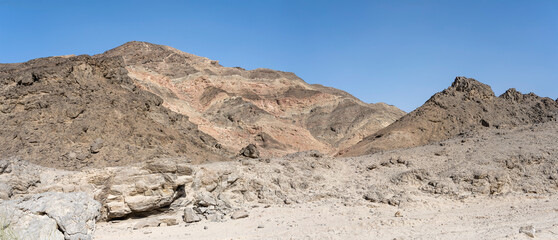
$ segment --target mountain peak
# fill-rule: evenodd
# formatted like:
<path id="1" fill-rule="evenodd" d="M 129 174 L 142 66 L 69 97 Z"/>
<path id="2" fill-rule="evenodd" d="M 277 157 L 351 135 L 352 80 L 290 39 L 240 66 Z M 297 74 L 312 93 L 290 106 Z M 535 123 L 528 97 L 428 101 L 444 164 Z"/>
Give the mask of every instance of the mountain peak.
<path id="1" fill-rule="evenodd" d="M 517 102 L 521 101 L 523 98 L 524 97 L 522 93 L 518 91 L 514 88 L 511 88 L 507 90 L 507 91 L 500 95 L 500 99 L 501 98 Z"/>
<path id="2" fill-rule="evenodd" d="M 120 54 L 120 55 L 133 52 L 147 52 L 155 50 L 162 50 L 169 47 L 163 45 L 159 45 L 147 42 L 137 41 L 131 41 L 123 44 L 119 46 L 109 50 L 102 54 L 104 55 L 109 54 L 111 55 Z"/>
<path id="3" fill-rule="evenodd" d="M 496 97 L 490 86 L 482 83 L 472 78 L 468 78 L 463 76 L 457 76 L 450 87 L 456 91 L 465 93 L 471 97 L 476 96 L 483 98 L 487 98 Z"/>

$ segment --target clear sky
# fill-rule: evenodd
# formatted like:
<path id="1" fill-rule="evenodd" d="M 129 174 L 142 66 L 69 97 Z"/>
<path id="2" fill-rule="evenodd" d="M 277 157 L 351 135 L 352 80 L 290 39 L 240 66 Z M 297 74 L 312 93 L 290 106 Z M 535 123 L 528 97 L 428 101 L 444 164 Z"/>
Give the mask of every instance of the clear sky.
<path id="1" fill-rule="evenodd" d="M 558 98 L 558 1 L 523 0 L 455 1 L 446 0 L 370 1 L 290 1 L 286 0 L 168 1 L 88 1 L 51 1 L 0 0 L 0 63 L 22 62 L 39 57 L 72 54 L 97 54 L 132 40 L 143 41 L 172 46 L 183 51 L 217 60 L 224 66 L 238 66 L 250 69 L 261 67 L 293 72 L 309 83 L 317 83 L 345 90 L 366 102 L 387 102 L 408 112 L 423 104 L 431 95 L 448 87 L 456 76 L 468 76 L 490 85 L 498 95 L 513 86 L 523 93 L 531 92 L 554 99 Z"/>

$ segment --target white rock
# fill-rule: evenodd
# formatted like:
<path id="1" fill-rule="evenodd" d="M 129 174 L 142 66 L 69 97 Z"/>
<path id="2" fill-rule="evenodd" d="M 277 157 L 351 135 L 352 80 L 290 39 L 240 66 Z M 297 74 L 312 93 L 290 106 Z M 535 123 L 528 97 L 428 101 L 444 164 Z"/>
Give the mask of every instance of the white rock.
<path id="1" fill-rule="evenodd" d="M 61 193 L 47 192 L 28 197 L 7 201 L 0 203 L 0 211 L 4 211 L 2 215 L 7 218 L 14 230 L 26 238 L 37 239 L 49 239 L 90 240 L 95 227 L 95 223 L 100 215 L 101 204 L 84 193 Z M 59 234 L 63 234 L 61 238 Z"/>
<path id="2" fill-rule="evenodd" d="M 190 223 L 197 222 L 201 221 L 201 219 L 195 212 L 191 207 L 189 207 L 184 209 L 184 214 L 183 219 L 186 223 Z"/>
<path id="3" fill-rule="evenodd" d="M 530 225 L 528 226 L 526 226 L 520 227 L 519 232 L 522 233 L 523 233 L 532 238 L 536 237 L 535 236 L 535 233 L 536 231 L 534 227 L 535 226 Z"/>
<path id="4" fill-rule="evenodd" d="M 231 216 L 232 219 L 236 219 L 245 218 L 249 216 L 249 213 L 245 210 L 241 209 L 243 210 L 238 210 L 234 212 Z"/>

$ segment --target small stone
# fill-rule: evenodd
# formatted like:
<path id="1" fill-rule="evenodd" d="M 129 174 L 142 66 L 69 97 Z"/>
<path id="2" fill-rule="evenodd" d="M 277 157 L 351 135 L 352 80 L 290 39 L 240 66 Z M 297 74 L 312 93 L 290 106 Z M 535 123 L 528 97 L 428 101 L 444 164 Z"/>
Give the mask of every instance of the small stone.
<path id="1" fill-rule="evenodd" d="M 249 213 L 245 210 L 238 210 L 234 212 L 231 216 L 232 219 L 236 219 L 245 218 L 249 216 Z"/>
<path id="2" fill-rule="evenodd" d="M 289 205 L 293 203 L 291 199 L 287 198 L 284 200 L 285 205 L 286 204 Z"/>
<path id="3" fill-rule="evenodd" d="M 205 207 L 218 205 L 216 200 L 211 193 L 210 193 L 206 191 L 202 191 L 196 196 L 197 202 L 196 202 L 198 206 Z"/>
<path id="4" fill-rule="evenodd" d="M 0 160 L 0 174 L 6 173 L 10 173 L 11 171 L 11 163 L 7 160 Z"/>
<path id="5" fill-rule="evenodd" d="M 193 170 L 192 169 L 189 165 L 185 164 L 177 164 L 176 166 L 177 170 L 177 174 L 181 175 L 185 175 L 189 176 L 193 174 Z"/>
<path id="6" fill-rule="evenodd" d="M 18 85 L 29 86 L 33 84 L 33 83 L 38 81 L 39 79 L 38 75 L 34 73 L 32 74 L 24 74 L 18 77 Z"/>
<path id="7" fill-rule="evenodd" d="M 519 232 L 522 233 L 523 233 L 532 238 L 536 237 L 535 236 L 535 233 L 536 231 L 534 227 L 535 226 L 530 225 L 526 226 L 520 227 Z"/>
<path id="8" fill-rule="evenodd" d="M 149 220 L 145 220 L 141 221 L 134 225 L 133 229 L 135 230 L 148 227 L 157 227 L 159 224 L 159 222 L 152 219 L 147 219 Z"/>
<path id="9" fill-rule="evenodd" d="M 213 213 L 206 216 L 207 220 L 214 222 L 218 222 L 223 220 L 224 215 L 220 213 L 216 212 L 217 213 Z"/>
<path id="10" fill-rule="evenodd" d="M 367 170 L 373 170 L 378 168 L 378 165 L 376 164 L 372 164 L 368 166 L 367 165 Z"/>
<path id="11" fill-rule="evenodd" d="M 7 200 L 13 195 L 13 191 L 12 186 L 5 183 L 0 183 L 0 200 Z"/>
<path id="12" fill-rule="evenodd" d="M 483 127 L 490 127 L 490 123 L 487 121 L 483 119 L 482 118 L 480 122 Z"/>
<path id="13" fill-rule="evenodd" d="M 90 148 L 90 152 L 96 154 L 94 153 L 98 153 L 103 146 L 104 144 L 104 140 L 100 139 L 102 138 L 98 138 L 91 144 Z"/>
<path id="14" fill-rule="evenodd" d="M 237 181 L 240 178 L 235 174 L 231 174 L 229 175 L 228 175 L 227 179 L 227 183 L 230 184 L 231 184 Z"/>
<path id="15" fill-rule="evenodd" d="M 257 229 L 258 227 L 260 229 L 266 227 L 263 225 L 258 225 Z"/>
<path id="16" fill-rule="evenodd" d="M 178 225 L 178 220 L 175 218 L 161 218 L 160 220 L 159 218 L 160 226 L 164 224 L 166 226 L 171 226 Z"/>
<path id="17" fill-rule="evenodd" d="M 204 230 L 207 230 L 209 228 L 206 226 L 204 226 Z"/>
<path id="18" fill-rule="evenodd" d="M 189 207 L 184 209 L 184 214 L 183 218 L 184 222 L 189 223 L 197 222 L 201 221 L 201 218 L 197 215 L 193 209 L 194 208 Z"/>
<path id="19" fill-rule="evenodd" d="M 402 213 L 399 211 L 397 211 L 394 216 L 397 217 L 403 217 Z"/>
<path id="20" fill-rule="evenodd" d="M 77 159 L 81 161 L 83 161 L 89 157 L 89 155 L 85 153 L 77 153 L 76 158 Z"/>

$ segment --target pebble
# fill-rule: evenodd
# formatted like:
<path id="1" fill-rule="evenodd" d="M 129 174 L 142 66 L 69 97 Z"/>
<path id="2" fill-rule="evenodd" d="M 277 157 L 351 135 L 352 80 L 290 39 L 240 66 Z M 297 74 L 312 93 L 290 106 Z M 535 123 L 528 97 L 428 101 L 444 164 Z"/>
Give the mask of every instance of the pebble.
<path id="1" fill-rule="evenodd" d="M 523 233 L 532 238 L 536 237 L 535 236 L 535 233 L 536 231 L 534 227 L 535 226 L 530 225 L 526 226 L 520 227 L 519 232 L 522 233 Z"/>
<path id="2" fill-rule="evenodd" d="M 245 210 L 238 210 L 234 212 L 231 216 L 232 219 L 236 219 L 245 218 L 249 216 L 249 213 Z"/>

